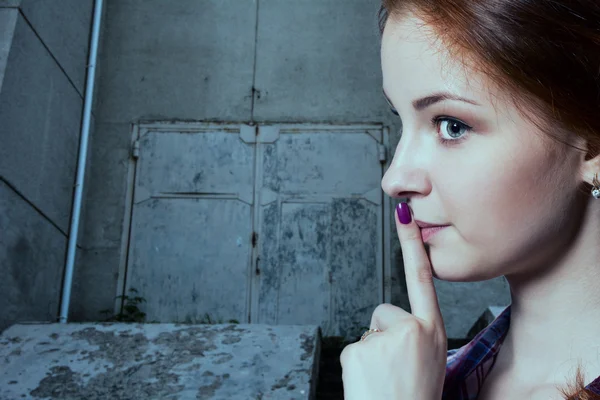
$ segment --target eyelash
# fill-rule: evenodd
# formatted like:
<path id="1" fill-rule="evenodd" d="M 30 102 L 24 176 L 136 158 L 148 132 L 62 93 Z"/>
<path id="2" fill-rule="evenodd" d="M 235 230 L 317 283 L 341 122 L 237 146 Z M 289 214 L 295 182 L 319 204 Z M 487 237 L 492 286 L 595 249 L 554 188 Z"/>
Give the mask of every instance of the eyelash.
<path id="1" fill-rule="evenodd" d="M 459 124 L 465 128 L 466 133 L 457 139 L 445 139 L 438 134 L 436 135 L 439 143 L 445 146 L 451 146 L 456 145 L 466 140 L 473 128 L 461 121 L 455 118 L 446 116 L 440 116 L 436 116 L 431 119 L 431 123 L 436 129 L 436 134 L 439 129 L 439 124 L 443 121 L 455 122 Z M 393 114 L 399 116 L 399 114 L 396 110 L 392 108 L 391 110 Z"/>

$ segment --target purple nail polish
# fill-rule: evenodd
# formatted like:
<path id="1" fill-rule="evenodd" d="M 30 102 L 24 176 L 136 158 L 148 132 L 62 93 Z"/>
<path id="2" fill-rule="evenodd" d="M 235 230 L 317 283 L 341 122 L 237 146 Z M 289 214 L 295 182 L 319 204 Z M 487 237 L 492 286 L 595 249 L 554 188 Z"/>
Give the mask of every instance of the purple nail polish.
<path id="1" fill-rule="evenodd" d="M 408 205 L 406 202 L 402 202 L 396 206 L 396 208 L 397 214 L 399 219 L 402 224 L 408 224 L 411 222 L 412 218 L 411 217 L 411 213 Z"/>

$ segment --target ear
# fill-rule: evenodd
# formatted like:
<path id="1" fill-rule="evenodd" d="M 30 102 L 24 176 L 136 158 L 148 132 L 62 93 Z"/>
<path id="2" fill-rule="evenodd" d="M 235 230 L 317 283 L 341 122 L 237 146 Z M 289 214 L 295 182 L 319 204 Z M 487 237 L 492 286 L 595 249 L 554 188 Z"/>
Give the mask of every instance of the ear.
<path id="1" fill-rule="evenodd" d="M 583 161 L 581 169 L 581 177 L 584 182 L 592 186 L 594 185 L 594 177 L 600 182 L 600 153 L 593 158 Z"/>

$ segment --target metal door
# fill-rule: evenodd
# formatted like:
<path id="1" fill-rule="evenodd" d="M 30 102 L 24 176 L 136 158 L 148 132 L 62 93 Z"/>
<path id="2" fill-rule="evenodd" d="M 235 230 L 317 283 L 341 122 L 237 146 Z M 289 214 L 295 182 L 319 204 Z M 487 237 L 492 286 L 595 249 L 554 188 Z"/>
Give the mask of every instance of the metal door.
<path id="1" fill-rule="evenodd" d="M 151 124 L 139 126 L 135 152 L 137 157 L 126 282 L 125 288 L 134 287 L 148 301 L 144 306 L 149 321 L 174 322 L 205 322 L 207 313 L 213 320 L 281 324 L 319 324 L 325 336 L 336 335 L 350 337 L 368 324 L 373 308 L 384 300 L 383 289 L 384 210 L 380 185 L 385 157 L 384 129 L 377 125 L 349 125 L 343 126 L 296 124 L 252 126 L 213 124 Z"/>
<path id="2" fill-rule="evenodd" d="M 386 152 L 383 143 L 383 128 L 379 126 L 298 125 L 259 125 L 257 152 L 256 200 L 259 205 L 255 218 L 258 236 L 258 248 L 254 284 L 254 308 L 257 322 L 275 324 L 319 324 L 325 336 L 341 336 L 350 337 L 369 324 L 373 309 L 383 301 L 383 214 L 381 181 Z"/>
<path id="3" fill-rule="evenodd" d="M 255 128 L 242 125 L 193 124 L 154 124 L 140 126 L 135 148 L 137 158 L 126 284 L 126 288 L 135 288 L 147 301 L 144 307 L 148 320 L 164 322 L 202 322 L 208 319 L 227 321 L 232 319 L 247 323 L 249 312 L 249 273 L 251 266 L 251 246 L 255 148 L 253 143 L 247 143 L 242 139 L 255 137 Z"/>

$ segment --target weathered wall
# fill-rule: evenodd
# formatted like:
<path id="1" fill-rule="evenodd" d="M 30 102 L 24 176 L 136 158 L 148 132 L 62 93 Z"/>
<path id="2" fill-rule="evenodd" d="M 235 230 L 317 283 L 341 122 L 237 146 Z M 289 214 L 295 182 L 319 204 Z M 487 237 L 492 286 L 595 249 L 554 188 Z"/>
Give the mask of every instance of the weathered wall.
<path id="1" fill-rule="evenodd" d="M 38 0 L 0 0 L 0 276 L 0 331 L 15 321 L 31 320 L 52 321 L 57 317 L 75 175 L 93 0 L 69 0 L 58 2 Z"/>
<path id="2" fill-rule="evenodd" d="M 130 152 L 131 124 L 145 120 L 173 120 L 245 122 L 254 121 L 357 123 L 384 122 L 393 132 L 388 158 L 391 158 L 399 138 L 400 124 L 391 113 L 381 93 L 381 77 L 377 20 L 379 0 L 299 0 L 181 0 L 173 3 L 160 0 L 108 0 L 106 6 L 95 107 L 96 127 L 92 145 L 91 173 L 87 181 L 85 251 L 77 268 L 73 315 L 78 320 L 98 320 L 100 310 L 112 307 L 117 288 L 119 265 L 125 256 L 123 250 L 123 226 L 126 212 L 127 166 Z M 502 280 L 470 284 L 436 283 L 450 336 L 462 336 L 489 304 L 507 303 L 507 289 Z M 400 251 L 392 219 L 392 302 L 408 309 Z"/>

